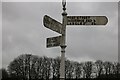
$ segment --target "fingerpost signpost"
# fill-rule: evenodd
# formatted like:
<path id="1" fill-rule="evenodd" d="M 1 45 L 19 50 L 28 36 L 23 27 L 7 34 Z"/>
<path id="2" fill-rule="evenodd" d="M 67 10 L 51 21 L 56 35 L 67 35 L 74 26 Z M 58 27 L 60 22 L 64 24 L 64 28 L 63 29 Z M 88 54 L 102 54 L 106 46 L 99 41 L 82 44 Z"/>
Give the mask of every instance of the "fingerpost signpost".
<path id="1" fill-rule="evenodd" d="M 107 17 L 105 16 L 67 16 L 66 9 L 66 0 L 63 0 L 62 3 L 63 8 L 63 12 L 62 14 L 63 18 L 62 23 L 59 22 L 47 15 L 45 15 L 43 19 L 43 23 L 45 27 L 50 29 L 62 35 L 60 36 L 59 36 L 47 38 L 46 44 L 47 44 L 46 46 L 47 48 L 59 46 L 61 47 L 61 55 L 60 70 L 60 80 L 65 80 L 65 56 L 66 40 L 66 25 L 87 25 L 85 26 L 90 25 L 106 25 L 108 21 Z"/>

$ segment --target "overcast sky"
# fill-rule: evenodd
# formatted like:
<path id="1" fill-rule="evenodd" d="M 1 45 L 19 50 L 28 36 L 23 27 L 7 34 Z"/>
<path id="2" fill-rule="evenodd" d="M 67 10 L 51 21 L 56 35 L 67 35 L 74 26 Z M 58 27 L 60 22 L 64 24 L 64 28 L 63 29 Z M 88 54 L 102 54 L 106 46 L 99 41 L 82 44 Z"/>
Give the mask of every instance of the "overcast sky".
<path id="1" fill-rule="evenodd" d="M 2 66 L 5 67 L 15 58 L 20 55 L 28 53 L 33 54 L 40 56 L 46 56 L 54 58 L 55 57 L 60 56 L 60 47 L 50 48 L 46 48 L 46 38 L 50 37 L 54 37 L 59 35 L 61 35 L 43 26 L 43 19 L 44 15 L 48 15 L 52 18 L 58 20 L 56 21 L 62 22 L 62 15 L 61 17 L 62 10 L 62 6 L 60 2 L 10 2 L 3 2 L 2 5 L 2 22 L 3 20 L 2 29 Z M 97 60 L 110 61 L 115 62 L 113 61 L 118 61 L 118 3 L 116 2 L 68 2 L 67 5 L 67 11 L 68 15 L 77 16 L 106 16 L 108 19 L 108 24 L 104 26 L 80 26 L 82 25 L 76 26 L 67 26 L 67 30 L 66 37 L 67 38 L 66 42 L 67 46 L 66 51 L 66 58 L 76 61 L 80 62 L 83 61 L 93 61 Z"/>

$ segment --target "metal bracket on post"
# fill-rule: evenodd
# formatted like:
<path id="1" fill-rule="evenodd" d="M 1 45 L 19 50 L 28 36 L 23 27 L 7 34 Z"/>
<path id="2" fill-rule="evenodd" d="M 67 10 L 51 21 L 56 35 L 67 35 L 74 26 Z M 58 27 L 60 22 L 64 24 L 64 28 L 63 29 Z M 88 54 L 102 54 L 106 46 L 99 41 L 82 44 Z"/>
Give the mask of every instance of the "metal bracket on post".
<path id="1" fill-rule="evenodd" d="M 65 53 L 65 48 L 68 46 L 64 45 L 60 45 L 61 49 L 61 52 L 64 53 Z"/>

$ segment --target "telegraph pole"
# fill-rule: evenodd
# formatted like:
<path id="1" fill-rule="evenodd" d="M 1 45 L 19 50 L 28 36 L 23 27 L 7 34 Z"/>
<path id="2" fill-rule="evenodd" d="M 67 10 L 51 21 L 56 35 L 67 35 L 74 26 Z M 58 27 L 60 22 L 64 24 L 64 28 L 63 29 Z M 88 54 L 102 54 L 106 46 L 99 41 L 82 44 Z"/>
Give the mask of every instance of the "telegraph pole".
<path id="1" fill-rule="evenodd" d="M 60 70 L 60 80 L 65 80 L 65 48 L 67 47 L 65 42 L 66 40 L 66 31 L 67 19 L 66 6 L 65 8 L 66 4 L 66 0 L 63 0 L 62 2 L 63 10 L 62 17 L 63 15 L 62 28 L 63 33 L 61 39 L 61 46 L 60 44 L 61 50 L 61 57 Z"/>

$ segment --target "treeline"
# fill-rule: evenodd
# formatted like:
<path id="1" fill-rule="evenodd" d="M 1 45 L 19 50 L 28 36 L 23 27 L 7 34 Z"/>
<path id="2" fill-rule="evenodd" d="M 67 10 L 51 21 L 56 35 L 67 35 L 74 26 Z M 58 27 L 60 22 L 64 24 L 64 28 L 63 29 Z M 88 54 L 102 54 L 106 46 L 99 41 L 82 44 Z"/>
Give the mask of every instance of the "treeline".
<path id="1" fill-rule="evenodd" d="M 59 69 L 60 67 L 60 59 L 59 57 L 55 58 L 41 57 L 35 55 L 29 54 L 24 54 L 19 56 L 12 61 L 7 68 L 8 69 L 1 69 L 2 73 L 2 80 L 7 80 L 5 79 L 14 80 L 48 80 L 52 79 L 55 80 L 59 79 L 60 75 Z M 65 65 L 65 78 L 69 80 L 72 79 L 78 80 L 81 79 L 89 79 L 106 78 L 120 78 L 120 64 L 118 62 L 114 62 L 114 63 L 106 61 L 104 62 L 100 60 L 98 60 L 95 62 L 90 61 L 79 63 L 80 62 L 71 61 L 67 59 L 66 58 Z"/>

